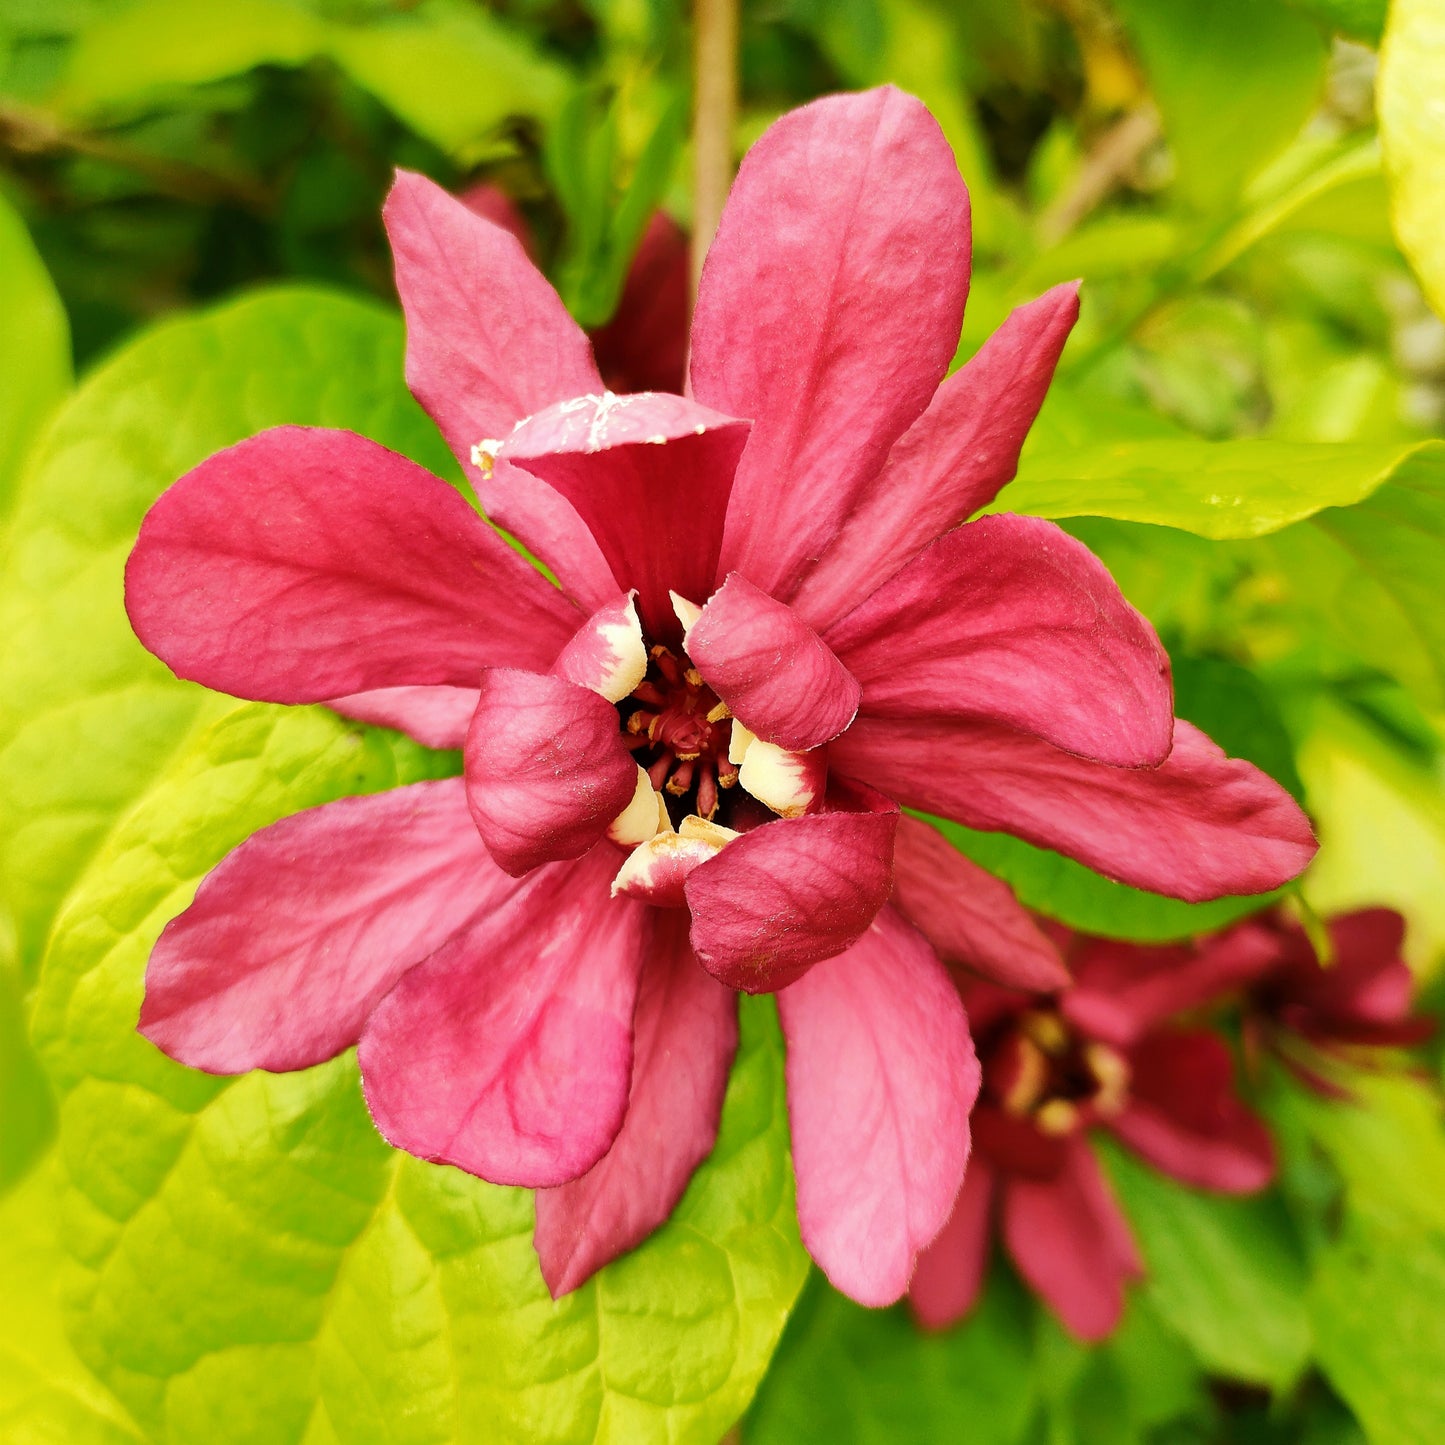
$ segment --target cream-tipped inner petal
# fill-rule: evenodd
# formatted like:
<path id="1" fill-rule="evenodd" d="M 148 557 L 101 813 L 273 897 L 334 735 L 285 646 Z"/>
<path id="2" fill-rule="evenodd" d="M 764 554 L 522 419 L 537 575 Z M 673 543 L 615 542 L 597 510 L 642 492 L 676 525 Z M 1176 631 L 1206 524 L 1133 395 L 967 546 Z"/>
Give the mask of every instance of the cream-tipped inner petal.
<path id="1" fill-rule="evenodd" d="M 702 614 L 702 607 L 681 596 L 674 591 L 668 591 L 675 614 L 684 630 L 684 641 L 687 633 Z"/>
<path id="2" fill-rule="evenodd" d="M 754 736 L 747 745 L 739 770 L 739 782 L 746 791 L 782 817 L 798 817 L 808 812 L 821 790 L 825 766 L 817 750 L 811 753 L 792 753 Z"/>
<path id="3" fill-rule="evenodd" d="M 626 847 L 634 847 L 645 842 L 661 832 L 671 832 L 671 826 L 664 801 L 653 787 L 646 771 L 639 766 L 637 784 L 633 797 L 627 806 L 609 826 L 608 837 L 614 842 Z"/>

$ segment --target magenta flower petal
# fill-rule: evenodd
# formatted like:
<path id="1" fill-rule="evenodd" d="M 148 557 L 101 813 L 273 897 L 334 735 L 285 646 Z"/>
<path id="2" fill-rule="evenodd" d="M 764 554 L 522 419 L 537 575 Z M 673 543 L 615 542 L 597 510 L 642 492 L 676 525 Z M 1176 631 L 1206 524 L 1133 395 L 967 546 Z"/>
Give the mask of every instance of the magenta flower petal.
<path id="1" fill-rule="evenodd" d="M 988 1161 L 975 1151 L 969 1161 L 963 1185 L 947 1223 L 932 1243 L 921 1253 L 907 1294 L 914 1317 L 927 1329 L 942 1330 L 958 1322 L 970 1312 L 984 1284 L 990 1257 L 991 1228 L 997 1184 L 995 1173 Z"/>
<path id="2" fill-rule="evenodd" d="M 594 1167 L 575 1181 L 537 1192 L 535 1241 L 542 1272 L 555 1299 L 575 1289 L 606 1263 L 638 1244 L 669 1217 L 695 1171 L 715 1142 L 729 1071 L 737 1043 L 737 997 L 700 968 L 688 945 L 686 916 L 674 911 L 654 912 L 649 921 L 651 935 L 637 1005 L 631 1090 L 624 1125 L 610 1149 Z"/>
<path id="3" fill-rule="evenodd" d="M 624 747 L 614 707 L 596 693 L 557 677 L 506 669 L 492 669 L 483 674 L 479 701 L 467 736 L 465 753 L 467 797 L 475 824 L 495 862 L 508 873 L 518 877 L 544 863 L 580 857 L 603 837 L 608 827 L 631 802 L 637 787 L 637 765 Z"/>
<path id="4" fill-rule="evenodd" d="M 669 591 L 697 600 L 712 591 L 733 475 L 748 434 L 748 425 L 676 396 L 652 393 L 623 397 L 611 395 L 579 397 L 534 416 L 501 444 L 497 457 L 542 479 L 572 506 L 590 530 L 616 579 L 616 589 L 636 589 L 643 622 L 652 638 L 672 639 L 679 634 Z"/>
<path id="5" fill-rule="evenodd" d="M 175 483 L 149 510 L 126 568 L 126 606 L 137 637 L 182 677 L 252 700 L 307 704 L 373 689 L 422 684 L 474 685 L 483 666 L 549 664 L 581 620 L 574 608 L 485 524 L 452 488 L 406 459 L 352 433 L 280 426 L 217 453 Z"/>
<path id="6" fill-rule="evenodd" d="M 723 572 L 738 570 L 774 596 L 787 601 L 810 560 L 821 556 L 898 437 L 923 413 L 955 352 L 962 320 L 970 253 L 967 194 L 940 128 L 919 101 L 888 86 L 864 93 L 827 97 L 786 114 L 753 146 L 742 164 L 705 265 L 692 330 L 691 382 L 697 399 L 726 413 L 752 419 L 756 426 L 739 469 L 722 560 Z"/>
<path id="7" fill-rule="evenodd" d="M 869 483 L 830 549 L 805 577 L 793 603 L 814 625 L 824 628 L 881 585 L 927 545 L 987 505 L 1016 472 L 1021 447 L 1043 401 L 1061 350 L 1078 315 L 1078 284 L 1059 284 L 1037 300 L 1015 309 L 977 354 L 939 388 L 925 413 L 895 444 L 881 473 Z"/>
<path id="8" fill-rule="evenodd" d="M 1411 1009 L 1415 985 L 1412 973 L 1401 957 L 1405 926 L 1404 917 L 1389 908 L 1363 909 L 1332 919 L 1328 927 L 1336 955 L 1329 967 L 1321 967 L 1313 956 L 1297 957 L 1308 950 L 1294 948 L 1286 985 L 1293 995 L 1291 1002 L 1302 1003 L 1315 1012 L 1342 1025 L 1398 1024 L 1406 1020 Z"/>
<path id="9" fill-rule="evenodd" d="M 154 1043 L 178 1061 L 216 1073 L 305 1068 L 332 1057 L 356 1042 L 368 1013 L 395 982 L 478 914 L 501 906 L 517 885 L 494 867 L 469 821 L 460 777 L 341 800 L 294 815 L 261 830 L 229 854 L 203 881 L 191 906 L 166 926 L 149 960 L 139 1028 Z"/>
<path id="10" fill-rule="evenodd" d="M 918 1254 L 940 1233 L 962 1185 L 969 1147 L 968 1115 L 978 1091 L 979 1071 L 963 1007 L 953 983 L 920 934 L 887 907 L 864 937 L 845 954 L 812 971 L 777 996 L 787 1048 L 786 1075 L 801 1234 L 807 1249 L 835 1286 L 865 1306 L 885 1306 L 900 1298 L 907 1288 Z"/>
<path id="11" fill-rule="evenodd" d="M 687 652 L 703 678 L 750 732 L 793 752 L 812 749 L 842 733 L 857 713 L 861 692 L 859 684 L 817 634 L 786 604 L 777 601 L 734 572 L 708 601 L 686 635 Z"/>
<path id="12" fill-rule="evenodd" d="M 422 1158 L 452 1164 L 495 1183 L 537 1187 L 555 1185 L 584 1175 L 610 1147 L 624 1120 L 632 1069 L 632 1026 L 642 958 L 643 907 L 609 898 L 608 884 L 616 863 L 616 851 L 606 844 L 582 859 L 540 870 L 525 880 L 502 906 L 487 912 L 400 981 L 369 1018 L 358 1053 L 366 1099 L 377 1126 L 390 1142 Z"/>
<path id="13" fill-rule="evenodd" d="M 602 604 L 617 590 L 586 527 L 567 504 L 531 476 L 510 477 L 504 469 L 484 474 L 471 459 L 473 446 L 507 435 L 518 420 L 569 397 L 603 390 L 588 340 L 511 230 L 486 219 L 424 177 L 400 170 L 383 213 L 395 260 L 396 280 L 407 326 L 406 376 L 410 389 L 440 428 L 491 518 L 549 564 L 567 592 L 589 609 Z"/>
<path id="14" fill-rule="evenodd" d="M 1126 1048 L 1165 1019 L 1213 1000 L 1262 976 L 1278 959 L 1278 944 L 1269 932 L 1247 922 L 1196 947 L 1183 945 L 1152 947 L 1103 939 L 1087 939 L 1074 957 L 1075 985 L 1059 1002 L 1065 1017 L 1092 1037 Z"/>
<path id="15" fill-rule="evenodd" d="M 1275 1174 L 1275 1157 L 1270 1134 L 1263 1123 L 1234 1094 L 1232 1061 L 1224 1041 L 1206 1030 L 1174 1030 L 1156 1031 L 1130 1052 L 1130 1099 L 1121 1113 L 1105 1122 L 1117 1137 L 1159 1170 L 1189 1185 L 1229 1193 L 1251 1193 L 1267 1187 Z"/>
<path id="16" fill-rule="evenodd" d="M 594 610 L 615 596 L 619 587 L 595 539 L 573 507 L 539 477 L 499 459 L 487 470 L 472 468 L 467 470 L 488 517 L 550 567 L 564 593 L 585 609 Z"/>
<path id="17" fill-rule="evenodd" d="M 476 687 L 434 686 L 386 688 L 329 699 L 327 705 L 343 716 L 359 721 L 400 731 L 428 748 L 450 750 L 462 748 L 479 696 Z"/>
<path id="18" fill-rule="evenodd" d="M 1143 1275 L 1143 1265 L 1127 1224 L 1090 1148 L 1080 1135 L 1064 1141 L 1065 1164 L 1060 1174 L 1045 1180 L 1011 1176 L 1004 1187 L 1001 1213 L 1005 1245 L 1018 1270 L 1033 1290 L 1047 1302 L 1071 1332 L 1084 1341 L 1098 1341 L 1110 1335 L 1122 1315 L 1125 1284 Z"/>
<path id="19" fill-rule="evenodd" d="M 919 720 L 862 717 L 829 748 L 835 766 L 912 807 L 980 829 L 1005 831 L 1072 857 L 1121 882 L 1195 902 L 1230 894 L 1250 894 L 1274 889 L 1303 871 L 1317 849 L 1307 818 L 1285 791 L 1251 764 L 1229 758 L 1199 730 L 1176 720 L 1174 749 L 1165 764 L 1156 769 L 1113 768 L 1080 759 L 1028 735 L 985 724 L 938 724 Z"/>
<path id="20" fill-rule="evenodd" d="M 956 529 L 935 543 L 826 634 L 826 640 L 863 686 L 862 716 L 929 720 L 980 719 L 1032 733 L 1053 745 L 1100 762 L 1129 767 L 1158 765 L 1169 753 L 1174 722 L 1168 659 L 1151 625 L 1125 601 L 1107 570 L 1087 548 L 1042 519 L 1004 515 L 983 519 Z"/>
<path id="21" fill-rule="evenodd" d="M 902 817 L 895 840 L 893 904 L 920 930 L 945 963 L 963 965 L 1004 986 L 1034 992 L 1047 992 L 1067 987 L 1071 979 L 1057 948 L 1017 900 L 1009 886 L 958 852 L 936 829 L 914 818 Z"/>
<path id="22" fill-rule="evenodd" d="M 774 991 L 794 982 L 814 964 L 850 948 L 864 934 L 887 900 L 892 880 L 892 847 L 899 816 L 896 805 L 879 795 L 861 793 L 859 806 L 768 822 L 728 843 L 716 856 L 695 866 L 687 876 L 684 894 L 692 915 L 692 945 L 703 965 L 723 983 L 750 993 Z"/>
<path id="23" fill-rule="evenodd" d="M 382 212 L 394 256 L 397 287 L 407 321 L 406 381 L 466 468 L 474 443 L 507 435 L 517 421 L 566 398 L 604 390 L 588 339 L 511 230 L 486 220 L 426 177 L 400 170 Z"/>

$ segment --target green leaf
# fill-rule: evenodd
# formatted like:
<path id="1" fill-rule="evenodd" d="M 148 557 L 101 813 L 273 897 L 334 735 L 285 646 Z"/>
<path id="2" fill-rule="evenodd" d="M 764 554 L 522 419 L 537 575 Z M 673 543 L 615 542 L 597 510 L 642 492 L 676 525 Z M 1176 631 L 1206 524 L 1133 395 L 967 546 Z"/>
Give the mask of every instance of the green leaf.
<path id="1" fill-rule="evenodd" d="M 1353 1096 L 1351 1101 L 1327 1100 L 1299 1087 L 1280 1092 L 1274 1106 L 1304 1129 L 1341 1175 L 1352 1215 L 1376 1230 L 1429 1232 L 1445 1236 L 1445 1125 L 1439 1093 L 1418 1079 L 1407 1076 L 1354 1071 L 1343 1081 Z"/>
<path id="2" fill-rule="evenodd" d="M 750 1445 L 791 1445 L 823 1440 L 833 1445 L 926 1445 L 957 1438 L 958 1423 L 967 1420 L 969 1445 L 1007 1445 L 1021 1438 L 1035 1405 L 1029 1307 L 1016 1282 L 997 1271 L 976 1311 L 959 1327 L 941 1334 L 923 1334 L 902 1306 L 885 1312 L 865 1310 L 835 1292 L 816 1271 L 788 1326 L 776 1360 L 747 1419 L 743 1436 Z"/>
<path id="3" fill-rule="evenodd" d="M 1355 1225 L 1319 1261 L 1310 1300 L 1320 1366 L 1333 1386 L 1357 1414 L 1372 1445 L 1436 1445 L 1445 1435 L 1445 1311 L 1445 1238 L 1436 1235 L 1383 1235 Z"/>
<path id="4" fill-rule="evenodd" d="M 559 1303 L 550 1301 L 531 1250 L 531 1194 L 495 1187 L 387 1148 L 368 1121 L 350 1056 L 305 1073 L 219 1079 L 173 1065 L 133 1031 L 151 942 L 222 852 L 276 816 L 338 795 L 387 787 L 455 763 L 392 734 L 360 730 L 322 710 L 247 706 L 229 715 L 185 751 L 117 832 L 70 901 L 47 954 L 33 1031 L 62 1096 L 60 1145 L 68 1183 L 66 1243 L 81 1267 L 72 1326 L 87 1360 L 144 1425 L 164 1438 L 255 1445 L 322 1438 L 365 1445 L 400 1429 L 399 1439 L 437 1442 L 714 1441 L 748 1403 L 807 1268 L 797 1237 L 782 1090 L 782 1051 L 771 1003 L 750 1003 L 717 1146 L 668 1225 L 647 1244 Z"/>
<path id="5" fill-rule="evenodd" d="M 371 26 L 334 26 L 327 39 L 328 54 L 419 134 L 467 165 L 488 155 L 495 133 L 510 116 L 534 117 L 548 124 L 555 116 L 572 83 L 566 71 L 485 8 L 446 0 L 431 0 Z"/>
<path id="6" fill-rule="evenodd" d="M 4 1280 L 4 1309 L 0 1311 L 0 1436 L 11 1445 L 141 1445 L 142 1437 L 118 1403 L 102 1389 L 77 1358 L 64 1333 L 57 1288 L 62 1256 L 56 1237 L 56 1197 L 53 1159 L 49 1159 L 17 1189 L 0 1202 L 0 1279 Z"/>
<path id="7" fill-rule="evenodd" d="M 1291 7 L 1301 12 L 1326 29 L 1371 45 L 1379 45 L 1385 26 L 1388 0 L 1286 0 Z"/>
<path id="8" fill-rule="evenodd" d="M 1304 789 L 1295 765 L 1293 743 L 1272 695 L 1255 674 L 1233 662 L 1215 657 L 1196 657 L 1176 652 L 1171 658 L 1177 714 L 1203 730 L 1232 756 L 1249 760 L 1286 788 L 1296 800 L 1303 801 Z"/>
<path id="9" fill-rule="evenodd" d="M 283 0 L 228 0 L 224 6 L 199 8 L 188 0 L 142 0 L 136 4 L 116 9 L 87 25 L 77 38 L 56 103 L 71 114 L 86 115 L 132 110 L 171 88 L 203 84 L 241 73 L 263 64 L 302 65 L 321 49 L 326 27 L 298 6 Z"/>
<path id="10" fill-rule="evenodd" d="M 1391 203 L 1391 218 L 1402 249 L 1412 264 L 1436 312 L 1445 317 L 1445 189 L 1440 182 L 1445 166 L 1445 113 L 1440 104 L 1441 77 L 1445 70 L 1445 16 L 1436 0 L 1394 0 L 1390 6 L 1381 55 L 1377 92 L 1377 108 Z"/>
<path id="11" fill-rule="evenodd" d="M 1438 606 L 1438 571 L 1445 552 L 1445 443 L 1320 444 L 1255 441 L 1210 442 L 1159 439 L 1046 452 L 1034 457 L 993 508 L 1060 518 L 1118 519 L 1145 527 L 1086 529 L 1082 534 L 1124 578 L 1125 591 L 1160 627 L 1201 582 L 1253 574 L 1258 616 L 1251 621 L 1262 631 L 1294 630 L 1294 638 L 1263 647 L 1266 652 L 1286 652 L 1312 633 L 1369 668 L 1387 670 L 1429 707 L 1445 705 L 1445 611 Z M 1181 543 L 1161 527 L 1234 543 L 1228 547 L 1183 549 L 1193 558 L 1185 588 L 1176 569 L 1154 569 L 1150 599 L 1131 586 L 1130 550 L 1145 564 L 1162 549 L 1181 550 Z M 1195 619 L 1217 628 L 1241 621 L 1200 607 L 1194 598 Z"/>
<path id="12" fill-rule="evenodd" d="M 1277 531 L 1329 508 L 1350 508 L 1393 485 L 1407 490 L 1445 491 L 1445 443 L 1319 444 L 1252 439 L 1213 442 L 1192 438 L 1160 438 L 1028 449 L 1017 478 L 988 510 L 1018 512 L 1052 518 L 1100 517 L 1172 527 L 1215 540 L 1251 538 Z"/>
<path id="13" fill-rule="evenodd" d="M 1104 1152 L 1126 1213 L 1136 1233 L 1149 1274 L 1143 1287 L 1147 1300 L 1165 1322 L 1192 1346 L 1202 1362 L 1216 1373 L 1281 1389 L 1293 1382 L 1302 1370 L 1310 1351 L 1310 1327 L 1305 1302 L 1306 1275 L 1298 1245 L 1279 1201 L 1270 1195 L 1230 1199 L 1189 1189 L 1163 1177 L 1116 1147 L 1107 1147 Z"/>
<path id="14" fill-rule="evenodd" d="M 19 215 L 0 193 L 0 517 L 7 510 L 19 465 L 40 425 L 60 401 L 71 385 L 71 352 L 68 320 L 62 303 Z"/>
<path id="15" fill-rule="evenodd" d="M 467 164 L 485 154 L 495 132 L 511 116 L 551 118 L 570 84 L 566 71 L 537 51 L 527 39 L 484 10 L 450 0 L 433 0 L 360 24 L 323 21 L 289 0 L 229 0 L 220 8 L 197 7 L 191 0 L 140 0 L 83 30 L 55 103 L 76 116 L 122 116 L 143 110 L 179 87 L 200 85 L 239 75 L 261 65 L 300 66 L 319 56 L 328 56 L 419 134 Z"/>
<path id="16" fill-rule="evenodd" d="M 647 140 L 633 160 L 625 184 L 619 175 L 619 107 L 611 93 L 577 90 L 563 107 L 547 146 L 548 169 L 567 214 L 566 252 L 558 267 L 557 284 L 570 312 L 586 327 L 600 326 L 613 317 L 631 264 L 649 220 L 658 207 L 674 171 L 684 135 L 687 111 L 684 95 L 674 94 L 662 104 Z"/>
<path id="17" fill-rule="evenodd" d="M 45 1148 L 54 1132 L 54 1108 L 49 1086 L 28 1038 L 28 1011 L 15 960 L 0 953 L 0 1197 L 23 1177 Z"/>
<path id="18" fill-rule="evenodd" d="M 1408 751 L 1365 715 L 1325 698 L 1317 698 L 1297 725 L 1301 738 L 1299 757 L 1322 850 L 1303 881 L 1304 896 L 1322 915 L 1381 903 L 1398 909 L 1407 919 L 1406 956 L 1422 968 L 1432 966 L 1445 948 L 1445 896 L 1439 881 L 1445 874 L 1445 777 L 1437 754 Z"/>
<path id="19" fill-rule="evenodd" d="M 1080 931 L 1144 942 L 1177 941 L 1217 929 L 1268 904 L 1277 894 L 1229 897 L 1202 904 L 1191 904 L 1116 883 L 1063 855 L 1036 847 L 1010 835 L 974 831 L 951 821 L 928 817 L 958 850 L 1011 885 L 1019 899 L 1028 907 Z"/>
<path id="20" fill-rule="evenodd" d="M 1316 26 L 1275 0 L 1116 0 L 1116 6 L 1136 47 L 1160 109 L 1177 168 L 1177 188 L 1193 205 L 1210 211 L 1230 208 L 1243 182 L 1293 138 L 1316 103 L 1324 79 L 1325 48 Z"/>
<path id="21" fill-rule="evenodd" d="M 0 895 L 15 918 L 22 977 L 30 977 L 54 908 L 118 815 L 139 793 L 191 728 L 234 704 L 179 681 L 133 639 L 123 608 L 122 571 L 145 510 L 172 481 L 207 455 L 271 424 L 298 423 L 352 428 L 451 476 L 453 468 L 440 439 L 402 384 L 403 334 L 399 317 L 376 306 L 319 291 L 286 288 L 264 293 L 162 326 L 136 339 L 90 376 L 60 412 L 26 470 L 0 552 L 0 795 Z"/>

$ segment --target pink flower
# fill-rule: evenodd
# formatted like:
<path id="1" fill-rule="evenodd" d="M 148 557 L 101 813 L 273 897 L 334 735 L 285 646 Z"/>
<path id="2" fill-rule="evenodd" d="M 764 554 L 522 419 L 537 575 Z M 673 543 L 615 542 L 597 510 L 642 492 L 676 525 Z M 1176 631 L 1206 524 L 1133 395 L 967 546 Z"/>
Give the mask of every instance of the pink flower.
<path id="1" fill-rule="evenodd" d="M 1155 971 L 1119 958 L 1107 979 L 1095 972 L 1096 989 L 1077 988 L 1068 1000 L 1074 1016 L 1117 1042 L 1126 1040 L 1133 1026 L 1118 1005 L 1121 992 L 1133 1000 L 1146 992 L 1159 1016 L 1200 1008 L 1230 995 L 1240 1006 L 1247 1058 L 1271 1052 L 1299 1079 L 1314 1091 L 1337 1097 L 1348 1093 L 1318 1068 L 1332 1061 L 1369 1063 L 1371 1048 L 1410 1046 L 1431 1036 L 1432 1020 L 1412 1015 L 1414 978 L 1401 956 L 1405 920 L 1391 909 L 1370 908 L 1338 916 L 1326 923 L 1333 956 L 1323 967 L 1307 932 L 1297 921 L 1276 908 L 1192 945 L 1166 950 L 1169 968 Z"/>
<path id="2" fill-rule="evenodd" d="M 1315 848 L 1306 820 L 1280 788 L 1173 717 L 1167 661 L 1153 632 L 1086 549 L 1045 521 L 1001 515 L 959 526 L 1007 482 L 1077 310 L 1071 285 L 1018 310 L 970 363 L 940 387 L 959 335 L 969 264 L 967 195 L 939 129 L 917 101 L 888 89 L 821 100 L 781 119 L 745 160 L 707 264 L 692 330 L 692 396 L 606 394 L 586 340 L 515 239 L 420 177 L 402 174 L 385 209 L 408 326 L 407 381 L 452 445 L 491 516 L 549 564 L 560 586 L 548 586 L 445 483 L 350 433 L 278 428 L 217 454 L 172 487 L 148 515 L 127 574 L 128 609 L 139 637 L 181 675 L 246 698 L 331 705 L 444 748 L 465 744 L 466 777 L 318 807 L 262 831 L 223 861 L 156 945 L 140 1027 L 174 1058 L 215 1071 L 305 1068 L 357 1042 L 367 1101 L 382 1132 L 397 1145 L 497 1181 L 538 1187 L 536 1245 L 552 1291 L 565 1292 L 664 1220 L 713 1140 L 736 1031 L 733 990 L 779 990 L 802 1238 L 836 1284 L 867 1304 L 895 1300 L 948 1213 L 964 1172 L 977 1070 L 962 1004 L 925 935 L 1024 984 L 1058 970 L 1004 886 L 973 869 L 921 823 L 900 826 L 899 803 L 1017 833 L 1133 883 L 1192 899 L 1272 887 L 1301 869 Z M 970 893 L 961 917 L 944 906 L 961 877 Z"/>
<path id="3" fill-rule="evenodd" d="M 1195 1187 L 1227 1193 L 1257 1192 L 1274 1176 L 1274 1154 L 1265 1126 L 1234 1097 L 1230 1052 L 1213 1033 L 1164 1024 L 1159 1015 L 1160 991 L 1142 985 L 1168 981 L 1175 951 L 1080 938 L 1066 950 L 1081 996 L 1113 1002 L 1115 1021 L 1129 1021 L 1127 1030 L 1097 1030 L 1077 1017 L 1072 989 L 1047 1000 L 977 982 L 962 985 L 982 1060 L 983 1087 L 973 1118 L 974 1155 L 951 1219 L 920 1260 L 909 1294 L 914 1314 L 929 1328 L 944 1328 L 969 1312 L 983 1284 L 995 1231 L 1023 1278 L 1073 1334 L 1085 1340 L 1103 1339 L 1118 1325 L 1127 1283 L 1144 1273 L 1130 1229 L 1087 1140 L 1090 1128 L 1103 1128 L 1160 1171 Z"/>

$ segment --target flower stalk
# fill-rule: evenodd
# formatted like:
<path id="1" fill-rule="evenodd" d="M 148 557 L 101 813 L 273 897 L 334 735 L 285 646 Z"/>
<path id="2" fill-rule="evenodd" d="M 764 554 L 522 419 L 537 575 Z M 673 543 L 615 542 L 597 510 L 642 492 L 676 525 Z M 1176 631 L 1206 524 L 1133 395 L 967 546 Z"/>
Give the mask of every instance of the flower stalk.
<path id="1" fill-rule="evenodd" d="M 694 15 L 694 213 L 691 241 L 691 295 L 695 300 L 703 262 L 717 228 L 732 180 L 732 140 L 737 108 L 738 0 L 696 0 Z"/>

